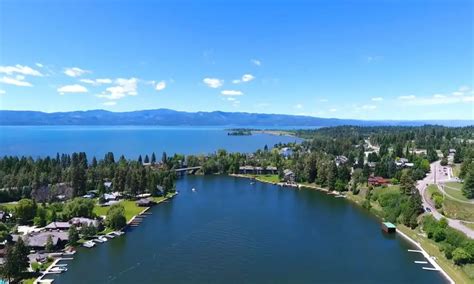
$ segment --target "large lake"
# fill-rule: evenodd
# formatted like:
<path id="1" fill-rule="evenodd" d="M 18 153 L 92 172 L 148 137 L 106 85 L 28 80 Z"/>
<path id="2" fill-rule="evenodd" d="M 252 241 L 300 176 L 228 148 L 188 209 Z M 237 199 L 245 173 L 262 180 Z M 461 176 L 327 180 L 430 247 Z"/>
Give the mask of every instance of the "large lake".
<path id="1" fill-rule="evenodd" d="M 129 126 L 0 126 L 0 155 L 29 155 L 33 157 L 51 155 L 58 153 L 69 153 L 81 151 L 85 152 L 90 156 L 102 157 L 107 152 L 112 151 L 117 156 L 124 154 L 128 159 L 155 152 L 159 157 L 164 150 L 169 154 L 179 153 L 184 154 L 205 154 L 213 152 L 219 149 L 225 149 L 232 152 L 252 152 L 265 146 L 271 147 L 277 143 L 281 143 L 300 141 L 300 138 L 265 134 L 258 134 L 250 136 L 229 136 L 227 131 L 222 128 L 202 127 L 197 128 L 175 127 Z"/>
<path id="2" fill-rule="evenodd" d="M 55 283 L 447 283 L 438 272 L 422 270 L 422 265 L 413 263 L 424 258 L 419 254 L 408 252 L 413 246 L 401 237 L 382 233 L 379 221 L 362 209 L 343 199 L 334 197 L 309 189 L 295 190 L 257 182 L 252 185 L 249 180 L 223 176 L 189 176 L 178 181 L 177 186 L 180 193 L 172 200 L 154 207 L 141 225 L 129 230 L 126 235 L 90 249 L 81 248 L 69 263 L 67 272 L 55 278 Z"/>

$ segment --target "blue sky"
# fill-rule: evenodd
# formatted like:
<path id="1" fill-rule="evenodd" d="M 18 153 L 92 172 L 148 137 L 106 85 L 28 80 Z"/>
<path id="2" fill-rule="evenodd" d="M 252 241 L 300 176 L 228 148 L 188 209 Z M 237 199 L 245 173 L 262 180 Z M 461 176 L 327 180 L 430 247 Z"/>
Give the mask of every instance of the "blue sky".
<path id="1" fill-rule="evenodd" d="M 63 111 L 98 109 L 117 111 L 164 108 L 188 111 L 234 111 L 297 114 L 327 117 L 370 119 L 474 119 L 473 32 L 473 1 L 461 1 L 256 1 L 21 1 L 5 0 L 0 2 L 0 109 L 20 110 Z"/>

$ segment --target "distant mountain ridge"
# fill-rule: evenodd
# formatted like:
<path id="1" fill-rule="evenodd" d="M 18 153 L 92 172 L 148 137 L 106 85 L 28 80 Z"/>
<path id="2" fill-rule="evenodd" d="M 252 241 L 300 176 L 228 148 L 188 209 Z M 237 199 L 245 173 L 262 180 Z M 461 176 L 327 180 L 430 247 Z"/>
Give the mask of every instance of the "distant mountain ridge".
<path id="1" fill-rule="evenodd" d="M 427 124 L 435 124 L 449 126 L 459 126 L 474 125 L 474 120 L 421 120 L 417 121 L 373 120 L 338 119 L 336 118 L 321 118 L 308 116 L 276 114 L 269 114 L 238 112 L 224 112 L 220 111 L 204 112 L 190 112 L 178 111 L 167 109 L 157 109 L 153 110 L 145 110 L 125 112 L 112 112 L 104 110 L 98 110 L 63 112 L 48 113 L 36 111 L 20 111 L 0 110 L 0 125 L 146 125 L 169 126 L 254 126 L 271 127 L 294 126 L 308 127 L 313 126 L 334 126 L 347 125 L 370 126 L 390 125 L 405 126 L 417 126 Z"/>

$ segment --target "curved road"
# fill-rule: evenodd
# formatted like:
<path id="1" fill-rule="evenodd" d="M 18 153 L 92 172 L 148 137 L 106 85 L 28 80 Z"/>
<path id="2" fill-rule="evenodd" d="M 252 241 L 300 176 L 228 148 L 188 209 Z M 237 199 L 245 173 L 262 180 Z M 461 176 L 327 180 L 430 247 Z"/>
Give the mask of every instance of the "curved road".
<path id="1" fill-rule="evenodd" d="M 472 239 L 474 239 L 474 230 L 462 224 L 460 220 L 454 219 L 449 218 L 445 216 L 438 212 L 427 196 L 425 196 L 426 189 L 429 184 L 436 184 L 439 188 L 439 183 L 442 183 L 453 180 L 452 179 L 451 167 L 445 167 L 448 168 L 446 176 L 443 170 L 439 171 L 444 167 L 440 165 L 440 161 L 430 164 L 431 170 L 424 179 L 417 182 L 417 188 L 419 191 L 422 198 L 423 206 L 425 209 L 428 208 L 431 210 L 431 214 L 438 220 L 443 217 L 448 220 L 449 226 L 463 232 Z"/>

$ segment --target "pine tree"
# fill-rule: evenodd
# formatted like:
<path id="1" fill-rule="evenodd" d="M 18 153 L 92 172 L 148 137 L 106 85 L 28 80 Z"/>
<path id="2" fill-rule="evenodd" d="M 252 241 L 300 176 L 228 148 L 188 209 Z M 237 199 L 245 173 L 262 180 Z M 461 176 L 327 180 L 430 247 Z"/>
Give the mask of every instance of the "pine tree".
<path id="1" fill-rule="evenodd" d="M 467 174 L 463 184 L 462 191 L 463 195 L 470 199 L 474 198 L 474 168 L 472 165 L 471 168 Z"/>
<path id="2" fill-rule="evenodd" d="M 156 156 L 154 152 L 153 152 L 151 156 L 151 164 L 154 164 L 152 165 L 156 164 Z"/>

